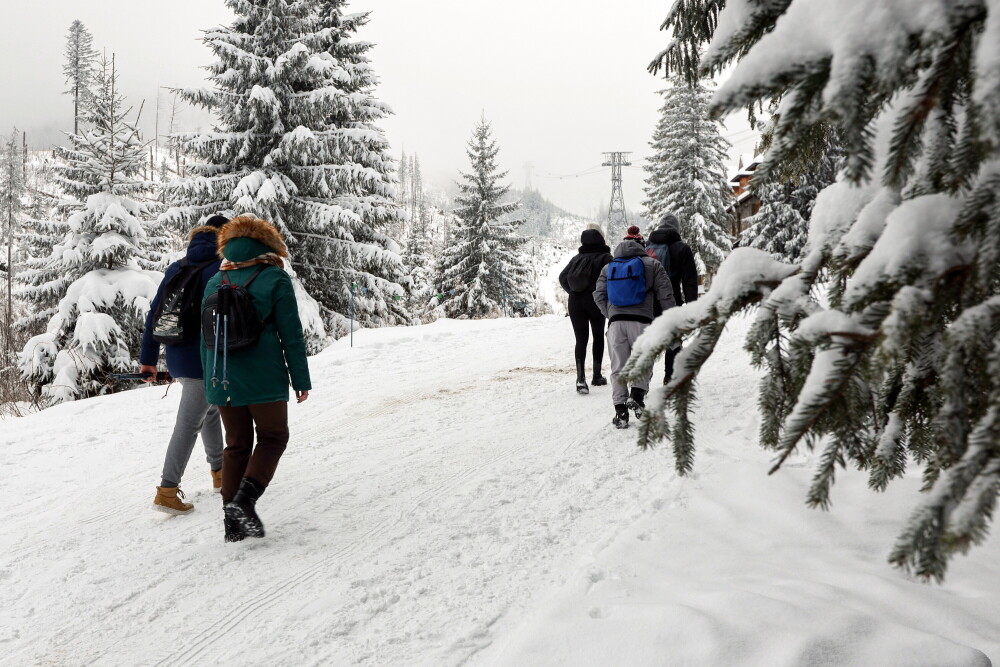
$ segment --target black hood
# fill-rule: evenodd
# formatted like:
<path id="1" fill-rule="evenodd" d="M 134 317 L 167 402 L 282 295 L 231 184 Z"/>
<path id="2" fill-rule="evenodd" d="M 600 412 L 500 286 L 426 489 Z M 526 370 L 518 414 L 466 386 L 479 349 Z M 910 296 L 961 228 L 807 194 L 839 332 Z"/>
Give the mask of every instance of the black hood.
<path id="1" fill-rule="evenodd" d="M 606 243 L 604 238 L 598 230 L 594 229 L 587 229 L 582 232 L 581 237 L 581 245 L 579 249 L 579 253 L 597 253 L 599 252 L 610 253 L 610 249 Z"/>
<path id="2" fill-rule="evenodd" d="M 656 244 L 669 245 L 681 240 L 680 236 L 677 230 L 669 227 L 660 227 L 651 233 L 648 238 L 649 244 Z"/>

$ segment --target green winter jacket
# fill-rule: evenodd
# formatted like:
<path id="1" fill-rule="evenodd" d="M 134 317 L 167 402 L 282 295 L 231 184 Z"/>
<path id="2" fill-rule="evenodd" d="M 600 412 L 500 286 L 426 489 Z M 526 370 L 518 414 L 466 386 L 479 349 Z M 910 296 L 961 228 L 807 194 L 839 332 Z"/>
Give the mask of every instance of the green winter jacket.
<path id="1" fill-rule="evenodd" d="M 309 391 L 311 387 L 304 336 L 291 279 L 285 271 L 275 266 L 267 266 L 250 285 L 248 289 L 258 315 L 265 324 L 261 338 L 256 345 L 228 352 L 228 390 L 222 388 L 222 350 L 218 351 L 217 370 L 218 383 L 213 387 L 212 376 L 215 351 L 209 351 L 202 339 L 201 350 L 207 399 L 210 404 L 240 406 L 289 400 L 289 378 L 295 391 Z M 235 262 L 247 261 L 272 250 L 265 245 L 251 238 L 242 237 L 229 240 L 224 249 L 225 258 Z M 231 283 L 244 284 L 259 267 L 258 265 L 225 272 Z M 209 281 L 205 291 L 206 297 L 216 291 L 225 274 L 221 271 Z"/>

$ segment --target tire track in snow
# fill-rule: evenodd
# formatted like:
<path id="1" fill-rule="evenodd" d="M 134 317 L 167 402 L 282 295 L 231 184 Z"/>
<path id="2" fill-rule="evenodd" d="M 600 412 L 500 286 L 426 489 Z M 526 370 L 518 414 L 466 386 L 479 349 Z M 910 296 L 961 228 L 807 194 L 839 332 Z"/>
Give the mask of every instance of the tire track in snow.
<path id="1" fill-rule="evenodd" d="M 360 550 L 361 545 L 385 532 L 387 528 L 398 523 L 398 517 L 386 519 L 337 551 L 329 552 L 312 564 L 296 572 L 243 603 L 223 618 L 207 627 L 199 633 L 185 646 L 156 663 L 157 667 L 177 663 L 191 663 L 213 644 L 236 627 L 250 615 L 264 610 L 281 599 L 294 588 L 312 581 L 335 559 L 349 556 Z"/>

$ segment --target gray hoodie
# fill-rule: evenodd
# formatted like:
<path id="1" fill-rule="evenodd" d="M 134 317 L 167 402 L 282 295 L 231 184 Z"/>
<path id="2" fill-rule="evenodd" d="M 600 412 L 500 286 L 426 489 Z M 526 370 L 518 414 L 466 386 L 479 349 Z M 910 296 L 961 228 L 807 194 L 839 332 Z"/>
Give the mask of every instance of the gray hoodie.
<path id="1" fill-rule="evenodd" d="M 597 282 L 596 289 L 593 294 L 595 302 L 603 314 L 612 322 L 619 320 L 628 320 L 649 323 L 653 321 L 654 299 L 658 300 L 664 311 L 676 305 L 674 294 L 670 280 L 661 263 L 646 254 L 646 250 L 640 243 L 629 239 L 620 243 L 613 253 L 615 258 L 625 258 L 642 257 L 646 283 L 646 299 L 641 303 L 633 306 L 621 307 L 609 303 L 607 292 L 607 277 L 608 265 L 603 268 Z"/>

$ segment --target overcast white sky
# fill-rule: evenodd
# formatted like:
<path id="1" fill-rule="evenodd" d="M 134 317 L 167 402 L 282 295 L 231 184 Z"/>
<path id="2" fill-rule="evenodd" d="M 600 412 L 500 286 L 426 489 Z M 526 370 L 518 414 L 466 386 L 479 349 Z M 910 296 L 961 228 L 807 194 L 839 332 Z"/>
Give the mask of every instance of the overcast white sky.
<path id="1" fill-rule="evenodd" d="M 610 170 L 577 178 L 552 178 L 584 171 L 601 163 L 603 151 L 631 150 L 635 165 L 646 153 L 656 119 L 662 81 L 646 73 L 646 66 L 667 39 L 658 29 L 671 0 L 504 0 L 353 0 L 348 11 L 372 11 L 371 21 L 359 36 L 377 45 L 372 55 L 381 83 L 376 94 L 397 112 L 383 123 L 396 154 L 418 152 L 428 181 L 439 186 L 457 178 L 457 170 L 466 168 L 465 143 L 482 110 L 492 122 L 501 147 L 500 160 L 514 186 L 525 184 L 525 163 L 534 163 L 533 184 L 556 203 L 576 213 L 589 214 L 610 197 Z M 28 132 L 29 144 L 39 148 L 55 142 L 72 123 L 71 98 L 61 94 L 64 36 L 71 21 L 79 17 L 94 35 L 95 46 L 116 52 L 123 88 L 136 108 L 143 99 L 150 133 L 158 87 L 200 85 L 211 54 L 198 40 L 201 30 L 229 20 L 223 0 L 174 0 L 168 3 L 145 0 L 4 0 L 12 3 L 0 28 L 0 134 L 15 126 Z M 638 209 L 644 172 L 633 167 L 624 172 L 624 193 L 628 207 Z M 735 153 L 753 151 L 753 137 L 740 117 L 727 122 Z M 189 110 L 181 120 L 187 127 L 207 124 L 205 117 Z"/>

